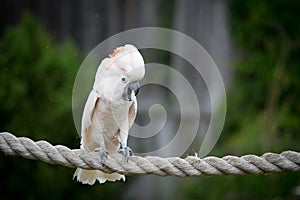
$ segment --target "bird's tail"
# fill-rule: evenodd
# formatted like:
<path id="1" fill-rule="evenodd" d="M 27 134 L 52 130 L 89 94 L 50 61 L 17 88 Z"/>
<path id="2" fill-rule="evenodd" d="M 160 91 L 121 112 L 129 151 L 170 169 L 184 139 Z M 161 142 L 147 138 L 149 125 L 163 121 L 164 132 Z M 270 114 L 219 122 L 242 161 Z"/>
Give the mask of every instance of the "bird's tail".
<path id="1" fill-rule="evenodd" d="M 98 180 L 101 184 L 106 182 L 107 180 L 110 181 L 122 180 L 125 181 L 125 176 L 117 173 L 108 174 L 98 170 L 88 170 L 77 168 L 74 174 L 73 179 L 76 177 L 77 177 L 77 181 L 84 183 L 82 184 L 87 184 L 92 185 Z"/>

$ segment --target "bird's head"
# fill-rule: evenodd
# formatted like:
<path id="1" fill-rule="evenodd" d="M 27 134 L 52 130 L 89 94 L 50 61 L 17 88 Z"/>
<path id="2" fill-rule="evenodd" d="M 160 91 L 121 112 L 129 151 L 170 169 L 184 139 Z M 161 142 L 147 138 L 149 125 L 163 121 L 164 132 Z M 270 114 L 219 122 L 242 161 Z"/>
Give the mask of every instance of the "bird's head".
<path id="1" fill-rule="evenodd" d="M 98 92 L 103 96 L 108 99 L 116 101 L 120 100 L 123 101 L 132 101 L 132 98 L 137 95 L 139 88 L 139 81 L 144 77 L 145 73 L 145 67 L 143 58 L 137 48 L 130 44 L 126 44 L 126 45 L 116 48 L 113 53 L 109 55 L 109 58 L 105 58 L 101 63 L 98 69 L 94 85 L 94 89 Z"/>

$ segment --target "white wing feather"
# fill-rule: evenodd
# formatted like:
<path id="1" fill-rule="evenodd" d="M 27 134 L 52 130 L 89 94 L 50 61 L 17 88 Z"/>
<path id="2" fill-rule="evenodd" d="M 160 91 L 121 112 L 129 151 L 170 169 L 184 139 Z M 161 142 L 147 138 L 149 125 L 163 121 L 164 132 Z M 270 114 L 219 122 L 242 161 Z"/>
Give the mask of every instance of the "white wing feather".
<path id="1" fill-rule="evenodd" d="M 81 137 L 83 137 L 85 136 L 85 132 L 90 126 L 92 122 L 92 117 L 98 97 L 96 92 L 93 90 L 92 90 L 89 95 L 85 105 L 82 118 L 81 131 Z"/>

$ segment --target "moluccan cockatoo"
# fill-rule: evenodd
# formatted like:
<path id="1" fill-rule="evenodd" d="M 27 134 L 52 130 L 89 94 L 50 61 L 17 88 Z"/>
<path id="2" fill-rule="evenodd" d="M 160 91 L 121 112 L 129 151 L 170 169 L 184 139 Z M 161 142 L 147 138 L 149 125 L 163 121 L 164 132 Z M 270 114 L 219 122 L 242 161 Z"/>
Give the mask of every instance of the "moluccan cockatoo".
<path id="1" fill-rule="evenodd" d="M 83 112 L 81 130 L 81 149 L 91 152 L 94 151 L 99 152 L 101 160 L 103 163 L 109 154 L 120 153 L 124 155 L 127 160 L 132 151 L 127 145 L 128 133 L 135 119 L 137 111 L 137 101 L 136 97 L 139 87 L 139 81 L 144 77 L 145 71 L 144 61 L 142 56 L 134 45 L 126 44 L 126 45 L 116 48 L 113 53 L 103 60 L 99 66 L 95 78 L 93 88 L 89 95 Z M 101 184 L 107 180 L 112 181 L 121 180 L 125 181 L 125 176 L 117 173 L 108 174 L 97 170 L 86 170 L 78 168 L 74 174 L 74 179 L 77 175 L 77 180 L 85 184 L 93 185 L 97 179 Z"/>

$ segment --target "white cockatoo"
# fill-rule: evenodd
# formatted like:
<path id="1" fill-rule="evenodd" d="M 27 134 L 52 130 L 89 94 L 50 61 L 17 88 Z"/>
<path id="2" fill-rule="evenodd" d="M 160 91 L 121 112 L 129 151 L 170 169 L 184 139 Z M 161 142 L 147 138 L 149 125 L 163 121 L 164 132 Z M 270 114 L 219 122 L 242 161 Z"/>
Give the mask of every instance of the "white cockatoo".
<path id="1" fill-rule="evenodd" d="M 137 111 L 137 101 L 136 97 L 139 87 L 139 81 L 144 77 L 145 71 L 144 61 L 142 56 L 135 46 L 126 43 L 126 45 L 116 48 L 113 53 L 103 60 L 99 66 L 95 78 L 93 88 L 89 95 L 83 112 L 81 130 L 81 149 L 91 152 L 94 151 L 99 152 L 101 160 L 103 163 L 109 154 L 120 153 L 124 155 L 127 160 L 132 151 L 127 145 L 128 133 L 135 119 Z M 86 170 L 78 168 L 74 174 L 74 179 L 77 175 L 77 180 L 85 184 L 93 185 L 97 179 L 101 184 L 107 180 L 112 181 L 121 180 L 125 181 L 125 176 L 117 173 L 108 174 L 97 170 Z"/>

